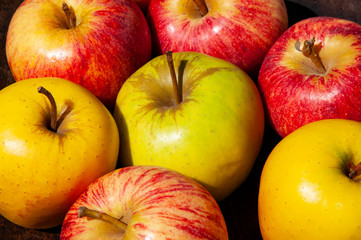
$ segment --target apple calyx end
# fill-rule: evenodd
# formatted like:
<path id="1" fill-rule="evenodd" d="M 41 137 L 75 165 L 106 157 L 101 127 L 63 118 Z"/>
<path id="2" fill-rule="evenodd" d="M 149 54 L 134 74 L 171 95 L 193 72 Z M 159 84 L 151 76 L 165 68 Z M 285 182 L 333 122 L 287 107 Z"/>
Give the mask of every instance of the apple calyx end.
<path id="1" fill-rule="evenodd" d="M 127 225 L 126 223 L 122 221 L 123 217 L 121 217 L 118 219 L 111 216 L 107 214 L 96 210 L 90 209 L 84 206 L 80 206 L 78 209 L 78 218 L 88 217 L 88 218 L 92 219 L 96 219 L 101 220 L 107 222 L 111 224 L 115 227 L 124 232 L 126 231 Z"/>
<path id="2" fill-rule="evenodd" d="M 320 52 L 322 47 L 322 43 L 315 44 L 315 37 L 314 37 L 310 40 L 306 40 L 303 42 L 303 46 L 301 50 L 301 44 L 298 38 L 295 44 L 295 49 L 300 52 L 306 57 L 310 58 L 313 63 L 321 74 L 325 74 L 327 72 L 326 69 L 323 64 L 319 55 Z"/>
<path id="3" fill-rule="evenodd" d="M 356 165 L 352 162 L 350 162 L 349 166 L 349 170 L 348 177 L 353 180 L 355 180 L 361 173 L 361 162 Z"/>
<path id="4" fill-rule="evenodd" d="M 67 25 L 68 29 L 71 29 L 75 27 L 76 25 L 76 16 L 75 16 L 73 8 L 70 6 L 65 2 L 63 2 L 62 5 L 62 9 L 65 14 L 66 18 Z"/>

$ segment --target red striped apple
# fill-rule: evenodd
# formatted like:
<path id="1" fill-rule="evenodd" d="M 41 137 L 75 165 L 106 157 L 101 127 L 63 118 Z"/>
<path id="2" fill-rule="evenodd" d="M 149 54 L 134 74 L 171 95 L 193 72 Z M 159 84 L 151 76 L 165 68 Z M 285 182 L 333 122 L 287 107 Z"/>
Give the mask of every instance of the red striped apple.
<path id="1" fill-rule="evenodd" d="M 150 2 L 148 10 L 148 20 L 151 30 L 153 39 L 153 43 L 156 53 L 161 54 L 168 50 L 173 52 L 186 51 L 196 51 L 220 58 L 228 61 L 236 65 L 249 74 L 253 75 L 257 73 L 264 57 L 271 46 L 276 40 L 286 29 L 288 25 L 288 20 L 286 8 L 283 0 L 221 0 L 154 0 Z"/>
<path id="2" fill-rule="evenodd" d="M 97 98 L 87 90 L 79 85 L 67 80 L 51 78 L 38 78 L 13 83 L 0 91 L 0 214 L 12 222 L 21 226 L 29 228 L 50 228 L 61 224 L 68 209 L 89 184 L 99 177 L 115 169 L 119 150 L 119 136 L 116 124 L 111 114 Z"/>
<path id="3" fill-rule="evenodd" d="M 132 166 L 118 169 L 98 179 L 89 186 L 73 204 L 67 214 L 62 226 L 60 239 L 87 240 L 93 239 L 154 240 L 167 239 L 171 240 L 186 239 L 197 239 L 228 240 L 227 228 L 221 211 L 216 201 L 205 188 L 195 181 L 177 172 L 163 168 L 148 166 Z"/>
<path id="4" fill-rule="evenodd" d="M 294 130 L 308 123 L 322 119 L 339 118 L 361 121 L 361 25 L 347 20 L 328 17 L 313 17 L 301 21 L 295 24 L 286 31 L 271 48 L 263 62 L 259 74 L 258 85 L 264 101 L 268 119 L 273 127 L 281 137 L 285 137 Z"/>
<path id="5" fill-rule="evenodd" d="M 205 186 L 217 201 L 224 199 L 234 191 L 248 176 L 258 155 L 263 140 L 264 122 L 264 111 L 261 98 L 255 84 L 245 72 L 233 64 L 224 60 L 196 52 L 177 52 L 173 54 L 168 54 L 156 57 L 135 72 L 125 83 L 119 93 L 114 113 L 114 117 L 118 125 L 121 140 L 120 153 L 120 162 L 123 166 L 136 165 L 155 165 L 170 168 L 195 179 Z M 179 80 L 172 81 L 175 77 Z"/>
<path id="6" fill-rule="evenodd" d="M 95 0 L 91 1 L 81 0 L 50 0 L 46 1 L 32 0 L 25 0 L 19 7 L 12 18 L 8 30 L 6 44 L 6 52 L 8 63 L 16 81 L 32 78 L 43 77 L 57 77 L 67 79 L 79 84 L 91 91 L 96 96 L 112 111 L 116 97 L 124 81 L 137 69 L 149 60 L 151 56 L 151 41 L 149 28 L 144 15 L 134 1 L 124 0 L 111 0 L 107 1 Z"/>

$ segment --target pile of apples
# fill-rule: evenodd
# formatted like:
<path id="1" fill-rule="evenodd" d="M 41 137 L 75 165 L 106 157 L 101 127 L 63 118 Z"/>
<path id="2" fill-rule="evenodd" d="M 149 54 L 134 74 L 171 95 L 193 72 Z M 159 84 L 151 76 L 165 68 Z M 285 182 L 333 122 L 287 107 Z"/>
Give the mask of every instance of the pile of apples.
<path id="1" fill-rule="evenodd" d="M 261 148 L 266 120 L 282 139 L 268 157 L 261 175 L 258 201 L 260 230 L 264 239 L 350 239 L 359 236 L 361 217 L 360 173 L 361 123 L 361 26 L 351 21 L 328 17 L 308 18 L 288 27 L 287 9 L 283 0 L 238 0 L 234 1 L 194 0 L 110 0 L 106 1 L 54 0 L 49 1 L 25 0 L 16 11 L 9 25 L 6 43 L 7 61 L 16 82 L 0 91 L 0 214 L 14 223 L 24 227 L 42 229 L 62 225 L 60 239 L 228 239 L 227 227 L 218 204 L 242 184 L 249 174 Z"/>

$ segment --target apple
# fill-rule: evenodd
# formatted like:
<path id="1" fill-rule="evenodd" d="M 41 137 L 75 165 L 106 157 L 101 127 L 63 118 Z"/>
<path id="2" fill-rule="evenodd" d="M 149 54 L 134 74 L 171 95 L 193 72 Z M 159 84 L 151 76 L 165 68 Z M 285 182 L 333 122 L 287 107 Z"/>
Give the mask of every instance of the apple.
<path id="1" fill-rule="evenodd" d="M 347 20 L 328 17 L 311 17 L 296 23 L 283 33 L 269 51 L 263 62 L 259 73 L 258 84 L 260 92 L 263 98 L 267 117 L 271 125 L 281 137 L 285 137 L 294 130 L 308 123 L 319 120 L 337 118 L 361 121 L 361 85 L 360 81 L 361 75 L 361 25 Z"/>
<path id="2" fill-rule="evenodd" d="M 61 231 L 60 239 L 80 239 L 84 240 L 89 239 L 133 239 L 155 240 L 164 239 L 174 240 L 183 239 L 203 239 L 228 240 L 227 227 L 221 211 L 216 201 L 206 189 L 194 180 L 174 171 L 164 168 L 152 166 L 132 166 L 115 170 L 93 182 L 80 196 L 70 208 L 64 220 Z"/>
<path id="3" fill-rule="evenodd" d="M 139 69 L 125 82 L 118 95 L 114 112 L 114 117 L 118 126 L 121 144 L 120 149 L 120 162 L 121 166 L 142 165 L 156 165 L 172 169 L 195 179 L 207 188 L 217 201 L 224 199 L 232 192 L 245 180 L 253 166 L 261 147 L 264 129 L 264 112 L 261 98 L 255 84 L 246 73 L 233 64 L 224 60 L 196 52 L 167 52 L 167 54 L 156 57 Z"/>
<path id="4" fill-rule="evenodd" d="M 361 123 L 357 121 L 344 119 L 325 119 L 310 123 L 296 130 L 281 140 L 271 152 L 263 168 L 260 181 L 258 211 L 260 228 L 264 240 L 280 239 L 333 239 L 338 240 L 357 239 L 360 235 L 361 209 L 361 183 L 359 174 L 361 169 Z"/>
<path id="5" fill-rule="evenodd" d="M 3 88 L 0 92 L 0 214 L 12 222 L 24 227 L 41 229 L 54 227 L 61 224 L 68 209 L 84 189 L 93 181 L 99 177 L 115 169 L 119 150 L 119 136 L 116 124 L 111 114 L 99 100 L 90 92 L 81 86 L 65 79 L 49 78 L 40 78 L 17 82 Z"/>
<path id="6" fill-rule="evenodd" d="M 201 0 L 152 0 L 149 5 L 147 18 L 152 34 L 154 50 L 155 54 L 162 54 L 169 50 L 174 52 L 185 51 L 196 51 L 220 58 L 228 61 L 238 66 L 252 76 L 258 73 L 259 68 L 268 50 L 276 40 L 288 27 L 288 19 L 286 7 L 283 0 L 225 0 L 221 1 L 211 0 L 207 1 Z"/>
<path id="7" fill-rule="evenodd" d="M 32 78 L 45 77 L 57 77 L 70 80 L 85 87 L 95 95 L 112 111 L 116 97 L 124 81 L 136 70 L 151 58 L 151 42 L 150 31 L 144 15 L 135 2 L 127 0 L 114 0 L 104 1 L 98 0 L 88 1 L 68 0 L 64 2 L 60 0 L 39 1 L 35 0 L 25 0 L 18 8 L 12 18 L 8 29 L 6 43 L 6 54 L 10 69 L 16 81 Z"/>

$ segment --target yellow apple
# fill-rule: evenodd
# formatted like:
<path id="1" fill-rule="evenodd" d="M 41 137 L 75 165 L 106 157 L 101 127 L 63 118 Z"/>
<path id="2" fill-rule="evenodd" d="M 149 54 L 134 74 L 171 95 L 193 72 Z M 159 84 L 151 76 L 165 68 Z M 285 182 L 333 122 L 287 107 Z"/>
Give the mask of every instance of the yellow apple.
<path id="1" fill-rule="evenodd" d="M 288 240 L 321 239 L 336 240 L 359 239 L 361 226 L 361 180 L 359 176 L 361 165 L 361 123 L 353 120 L 329 119 L 310 123 L 296 130 L 281 140 L 268 157 L 262 172 L 259 193 L 259 220 L 261 232 L 264 240 Z"/>
<path id="2" fill-rule="evenodd" d="M 166 55 L 156 57 L 139 69 L 124 84 L 117 97 L 114 116 L 119 128 L 121 145 L 120 150 L 121 163 L 126 166 L 133 165 L 154 165 L 161 166 L 175 170 L 195 179 L 204 185 L 219 202 L 234 191 L 247 177 L 257 157 L 262 143 L 264 127 L 264 113 L 261 98 L 255 84 L 245 72 L 230 62 L 200 53 L 192 52 L 178 52 L 173 54 L 174 58 L 173 62 L 177 73 L 179 92 L 173 95 L 173 83 Z M 181 96 L 179 100 L 174 95 Z"/>
<path id="3" fill-rule="evenodd" d="M 112 116 L 102 103 L 91 93 L 80 85 L 63 79 L 51 78 L 40 78 L 17 82 L 5 88 L 0 91 L 0 214 L 9 220 L 19 225 L 30 228 L 48 228 L 60 225 L 68 209 L 83 190 L 95 179 L 115 169 L 119 148 L 119 137 L 116 124 Z M 55 102 L 56 110 L 51 103 L 51 95 Z M 40 86 L 46 89 L 41 92 L 37 90 Z M 46 95 L 46 90 L 51 93 L 50 99 Z"/>

